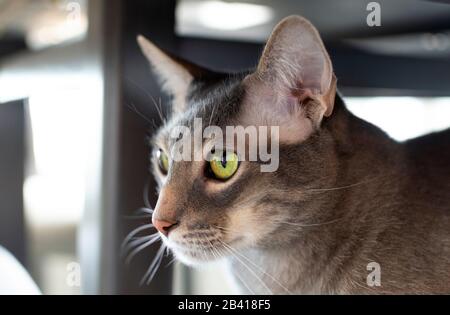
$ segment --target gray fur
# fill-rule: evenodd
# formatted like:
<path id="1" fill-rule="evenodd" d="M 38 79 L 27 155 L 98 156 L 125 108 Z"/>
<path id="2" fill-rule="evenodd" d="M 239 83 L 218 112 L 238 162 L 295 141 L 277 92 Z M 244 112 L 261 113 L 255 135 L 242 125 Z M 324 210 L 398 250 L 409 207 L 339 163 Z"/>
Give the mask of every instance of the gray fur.
<path id="1" fill-rule="evenodd" d="M 179 224 L 173 232 L 178 238 L 175 254 L 192 264 L 226 257 L 243 292 L 266 294 L 339 294 L 450 293 L 450 149 L 450 130 L 401 143 L 392 140 L 378 128 L 352 115 L 346 108 L 340 96 L 336 95 L 333 114 L 320 122 L 320 127 L 307 139 L 299 143 L 282 144 L 280 148 L 280 167 L 275 173 L 260 173 L 258 162 L 242 162 L 239 173 L 230 185 L 218 186 L 212 191 L 208 189 L 212 184 L 204 176 L 205 162 L 184 162 L 172 163 L 168 176 L 163 177 L 155 163 L 155 173 L 162 189 L 170 191 L 174 196 L 170 202 L 170 211 Z M 184 112 L 174 115 L 169 123 L 161 129 L 154 142 L 156 147 L 169 148 L 168 131 L 176 124 L 191 125 L 195 116 L 219 126 L 238 125 L 243 106 L 247 106 L 245 78 L 249 73 L 239 75 L 215 74 L 191 82 Z M 366 267 L 371 261 L 381 265 L 381 286 L 369 287 L 366 281 L 369 272 Z M 242 215 L 243 226 L 231 218 Z M 252 233 L 252 242 L 245 242 L 246 233 Z M 164 215 L 164 208 L 159 205 L 159 215 Z"/>

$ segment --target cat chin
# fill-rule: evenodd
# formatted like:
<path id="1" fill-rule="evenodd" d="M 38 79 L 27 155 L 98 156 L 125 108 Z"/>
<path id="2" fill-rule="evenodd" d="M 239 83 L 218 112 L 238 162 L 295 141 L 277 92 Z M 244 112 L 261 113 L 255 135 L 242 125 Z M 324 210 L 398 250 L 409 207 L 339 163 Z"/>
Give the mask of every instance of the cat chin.
<path id="1" fill-rule="evenodd" d="M 218 258 L 211 255 L 212 256 L 205 257 L 200 254 L 203 257 L 195 257 L 191 255 L 186 254 L 177 250 L 175 250 L 171 249 L 174 254 L 177 260 L 188 266 L 195 267 L 199 267 L 204 266 L 221 261 L 225 259 L 225 257 L 220 257 Z"/>
<path id="2" fill-rule="evenodd" d="M 185 265 L 193 267 L 198 267 L 207 264 L 207 262 L 205 261 L 201 261 L 197 259 L 187 256 L 183 254 L 179 254 L 175 253 L 175 255 L 176 259 Z"/>
<path id="3" fill-rule="evenodd" d="M 202 251 L 198 251 L 182 246 L 172 239 L 162 236 L 162 239 L 164 243 L 171 251 L 177 260 L 188 266 L 198 267 L 204 265 L 206 265 L 220 261 L 226 258 L 223 256 L 218 257 L 216 250 L 206 248 Z"/>

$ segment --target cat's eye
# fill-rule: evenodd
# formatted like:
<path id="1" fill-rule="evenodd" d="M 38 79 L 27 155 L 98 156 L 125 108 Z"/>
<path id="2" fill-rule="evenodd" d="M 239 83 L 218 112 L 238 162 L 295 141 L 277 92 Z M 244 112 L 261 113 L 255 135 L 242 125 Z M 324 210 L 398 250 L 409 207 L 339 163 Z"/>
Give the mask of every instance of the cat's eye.
<path id="1" fill-rule="evenodd" d="M 236 153 L 232 152 L 221 151 L 217 151 L 212 153 L 209 160 L 210 160 L 209 164 L 210 172 L 216 179 L 223 180 L 227 180 L 231 178 L 237 171 L 239 166 L 239 159 Z"/>
<path id="2" fill-rule="evenodd" d="M 161 172 L 165 175 L 167 175 L 169 168 L 169 159 L 166 153 L 161 149 L 159 149 L 156 153 L 156 157 L 158 162 L 158 166 Z"/>

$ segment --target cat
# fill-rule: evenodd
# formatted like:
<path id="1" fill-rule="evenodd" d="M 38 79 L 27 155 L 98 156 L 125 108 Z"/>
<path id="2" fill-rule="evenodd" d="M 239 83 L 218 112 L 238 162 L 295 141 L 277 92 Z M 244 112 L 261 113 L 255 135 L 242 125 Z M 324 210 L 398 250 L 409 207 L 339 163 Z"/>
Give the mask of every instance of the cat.
<path id="1" fill-rule="evenodd" d="M 394 141 L 378 128 L 352 115 L 347 109 L 339 92 L 331 61 L 318 32 L 308 20 L 299 16 L 289 16 L 279 23 L 268 40 L 256 69 L 236 74 L 214 72 L 164 52 L 142 36 L 138 36 L 138 43 L 161 82 L 163 89 L 173 97 L 171 118 L 158 132 L 153 141 L 155 152 L 152 163 L 158 184 L 159 198 L 153 214 L 153 222 L 164 242 L 182 262 L 192 265 L 223 259 L 228 262 L 232 276 L 243 294 L 413 294 L 450 293 L 450 130 L 425 136 L 402 143 Z M 231 155 L 224 154 L 223 169 L 233 172 L 231 177 L 221 178 L 211 172 L 212 161 L 172 161 L 170 153 L 175 142 L 169 135 L 175 126 L 191 126 L 194 118 L 201 118 L 206 125 L 224 126 L 279 126 L 279 168 L 274 172 L 260 172 L 259 161 L 241 161 L 237 164 Z"/>

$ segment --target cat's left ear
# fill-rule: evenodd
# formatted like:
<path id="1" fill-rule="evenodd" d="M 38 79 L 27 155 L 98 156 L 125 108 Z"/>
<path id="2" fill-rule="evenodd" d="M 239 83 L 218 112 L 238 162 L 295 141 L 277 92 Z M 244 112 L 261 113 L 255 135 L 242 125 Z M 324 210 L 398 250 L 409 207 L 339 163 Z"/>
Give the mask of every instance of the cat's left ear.
<path id="1" fill-rule="evenodd" d="M 334 75 L 331 61 L 318 32 L 310 22 L 299 16 L 291 16 L 280 22 L 274 30 L 266 46 L 256 71 L 245 79 L 247 94 L 249 98 L 246 110 L 247 118 L 260 121 L 254 123 L 258 124 L 263 123 L 280 126 L 280 137 L 287 142 L 296 142 L 304 140 L 319 127 L 323 118 L 332 115 L 336 92 L 336 79 Z"/>
<path id="2" fill-rule="evenodd" d="M 186 108 L 186 97 L 187 97 L 190 85 L 195 78 L 199 78 L 205 75 L 209 71 L 201 67 L 177 57 L 173 56 L 159 48 L 143 36 L 139 35 L 137 38 L 138 43 L 143 53 L 149 62 L 158 78 L 162 88 L 173 97 L 173 113 L 183 112 Z"/>

